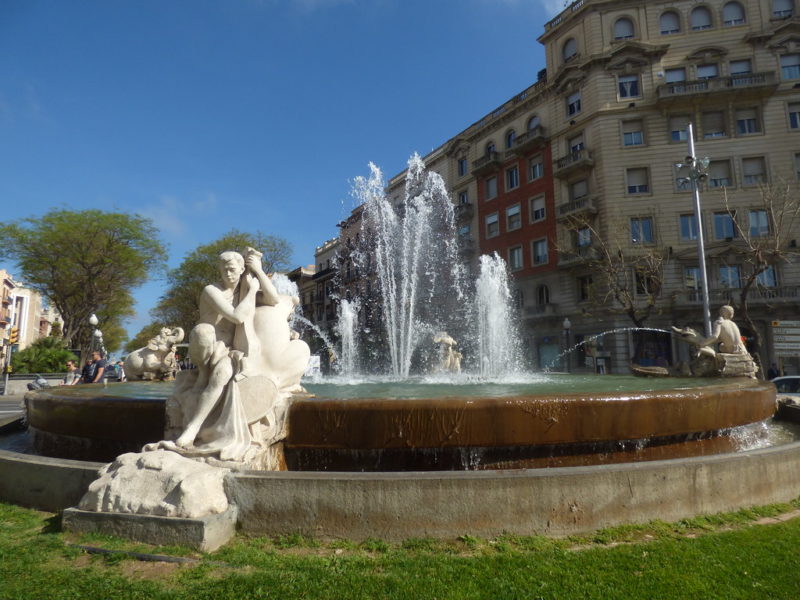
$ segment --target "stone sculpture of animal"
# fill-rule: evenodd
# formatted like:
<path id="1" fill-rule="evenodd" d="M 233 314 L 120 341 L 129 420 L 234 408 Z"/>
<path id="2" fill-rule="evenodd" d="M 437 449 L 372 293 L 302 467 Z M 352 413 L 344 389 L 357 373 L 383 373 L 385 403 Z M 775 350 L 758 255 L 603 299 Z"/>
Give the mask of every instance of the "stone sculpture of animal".
<path id="1" fill-rule="evenodd" d="M 126 376 L 129 380 L 138 379 L 170 379 L 176 364 L 175 355 L 175 345 L 184 339 L 184 331 L 180 326 L 172 329 L 166 327 L 161 330 L 160 334 L 150 340 L 146 346 L 129 354 L 125 360 L 123 368 Z"/>

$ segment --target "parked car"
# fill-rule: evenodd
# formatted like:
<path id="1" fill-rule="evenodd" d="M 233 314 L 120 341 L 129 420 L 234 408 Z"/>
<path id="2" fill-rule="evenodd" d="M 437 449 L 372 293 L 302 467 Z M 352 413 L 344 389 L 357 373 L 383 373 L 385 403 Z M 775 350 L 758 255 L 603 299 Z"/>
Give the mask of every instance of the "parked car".
<path id="1" fill-rule="evenodd" d="M 800 394 L 800 375 L 792 375 L 790 376 L 783 376 L 775 378 L 771 380 L 776 386 L 778 394 L 796 395 Z"/>

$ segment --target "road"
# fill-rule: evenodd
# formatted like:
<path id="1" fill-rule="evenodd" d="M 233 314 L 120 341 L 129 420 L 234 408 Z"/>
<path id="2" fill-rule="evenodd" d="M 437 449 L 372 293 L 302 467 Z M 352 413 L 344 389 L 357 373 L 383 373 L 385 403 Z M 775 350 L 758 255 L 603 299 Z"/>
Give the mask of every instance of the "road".
<path id="1" fill-rule="evenodd" d="M 0 396 L 0 421 L 10 417 L 21 415 L 23 411 L 22 406 L 23 395 L 13 395 L 9 396 Z"/>

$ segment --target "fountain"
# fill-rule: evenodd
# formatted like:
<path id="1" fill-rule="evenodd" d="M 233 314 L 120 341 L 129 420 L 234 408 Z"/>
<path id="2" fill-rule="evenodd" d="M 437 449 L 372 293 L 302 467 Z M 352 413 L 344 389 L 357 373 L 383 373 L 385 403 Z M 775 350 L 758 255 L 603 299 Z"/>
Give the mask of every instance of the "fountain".
<path id="1" fill-rule="evenodd" d="M 379 170 L 358 185 L 367 205 L 366 222 L 379 234 L 373 240 L 392 374 L 350 386 L 340 380 L 306 385 L 314 397 L 294 397 L 286 413 L 285 438 L 281 440 L 285 470 L 267 472 L 229 464 L 225 487 L 242 531 L 264 534 L 295 533 L 333 537 L 400 539 L 413 536 L 496 535 L 502 532 L 568 534 L 626 522 L 687 517 L 697 513 L 791 500 L 800 484 L 800 442 L 737 453 L 743 437 L 763 431 L 761 423 L 775 412 L 775 390 L 771 384 L 744 378 L 690 380 L 523 374 L 518 358 L 518 341 L 508 318 L 509 296 L 502 260 L 484 256 L 474 295 L 480 301 L 468 308 L 465 278 L 449 259 L 452 210 L 438 179 L 426 174 L 419 158 L 411 158 L 405 203 L 400 210 L 386 202 Z M 171 383 L 46 390 L 26 398 L 32 437 L 41 453 L 108 461 L 115 453 L 161 439 L 164 401 Z M 76 504 L 99 464 L 0 452 L 0 499 L 52 510 Z M 464 344 L 467 368 L 461 375 L 424 374 L 426 365 L 414 353 L 445 332 Z M 419 250 L 434 246 L 439 253 L 437 260 Z M 356 310 L 344 313 L 355 327 Z M 480 334 L 469 340 L 471 322 Z M 431 270 L 444 260 L 444 273 Z M 411 376 L 416 364 L 424 373 Z"/>

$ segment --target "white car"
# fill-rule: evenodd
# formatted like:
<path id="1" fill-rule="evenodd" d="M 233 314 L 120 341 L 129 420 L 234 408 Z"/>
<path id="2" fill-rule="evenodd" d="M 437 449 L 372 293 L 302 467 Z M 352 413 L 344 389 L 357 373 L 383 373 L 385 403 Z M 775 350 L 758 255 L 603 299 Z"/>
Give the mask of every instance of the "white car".
<path id="1" fill-rule="evenodd" d="M 776 386 L 778 394 L 795 395 L 800 395 L 800 375 L 793 375 L 791 376 L 783 376 L 772 379 L 771 382 Z"/>

